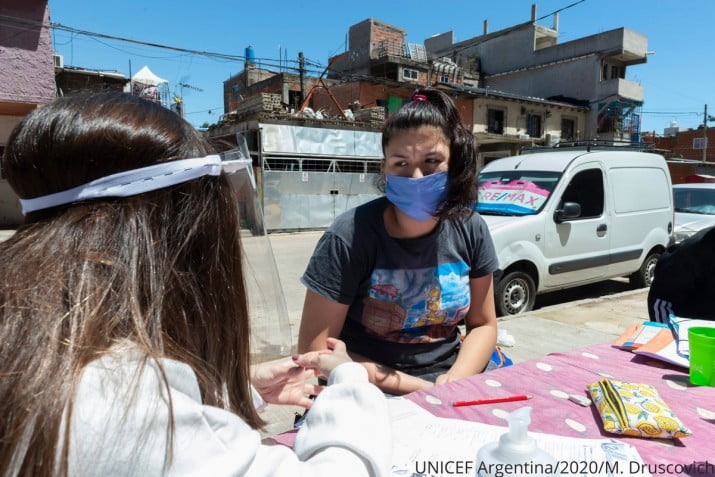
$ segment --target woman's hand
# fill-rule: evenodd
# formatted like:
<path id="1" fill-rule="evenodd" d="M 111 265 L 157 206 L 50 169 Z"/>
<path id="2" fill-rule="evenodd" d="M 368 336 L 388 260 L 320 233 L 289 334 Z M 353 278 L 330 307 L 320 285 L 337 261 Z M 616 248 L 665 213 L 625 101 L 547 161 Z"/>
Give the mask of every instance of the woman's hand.
<path id="1" fill-rule="evenodd" d="M 322 390 L 323 386 L 306 382 L 308 379 L 315 378 L 317 370 L 307 368 L 297 364 L 296 360 L 290 357 L 251 366 L 251 383 L 266 403 L 286 405 L 297 405 L 309 409 L 313 401 L 306 396 L 318 394 Z"/>
<path id="2" fill-rule="evenodd" d="M 352 361 L 346 351 L 345 345 L 342 341 L 332 338 L 328 338 L 328 350 L 316 351 L 255 365 L 251 368 L 251 383 L 266 403 L 288 405 L 296 405 L 306 408 L 310 408 L 313 401 L 306 396 L 315 395 L 322 391 L 323 386 L 306 382 L 309 379 L 319 376 L 327 378 L 332 370 L 340 364 Z"/>
<path id="3" fill-rule="evenodd" d="M 318 374 L 323 378 L 327 378 L 335 367 L 346 362 L 353 362 L 347 353 L 346 346 L 344 342 L 335 338 L 327 338 L 327 350 L 305 353 L 295 357 L 295 363 L 301 366 L 308 368 L 315 369 Z"/>
<path id="4" fill-rule="evenodd" d="M 444 373 L 446 374 L 439 375 L 436 379 L 434 384 L 437 385 L 445 384 L 446 383 L 459 379 L 459 378 L 453 376 L 448 373 Z"/>

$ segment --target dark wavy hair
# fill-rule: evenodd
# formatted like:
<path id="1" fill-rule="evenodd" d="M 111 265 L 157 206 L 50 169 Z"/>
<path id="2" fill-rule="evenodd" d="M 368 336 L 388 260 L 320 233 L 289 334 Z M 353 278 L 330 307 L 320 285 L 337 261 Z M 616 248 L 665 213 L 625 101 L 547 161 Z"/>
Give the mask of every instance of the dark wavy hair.
<path id="1" fill-rule="evenodd" d="M 455 219 L 473 212 L 472 206 L 477 196 L 476 178 L 478 173 L 477 155 L 478 151 L 476 140 L 459 116 L 459 112 L 451 98 L 443 92 L 433 88 L 418 89 L 413 96 L 413 100 L 405 104 L 387 119 L 382 133 L 382 144 L 383 152 L 394 135 L 405 130 L 427 126 L 438 127 L 449 141 L 450 153 L 448 169 L 448 188 L 446 200 L 436 215 L 443 219 Z"/>
<path id="2" fill-rule="evenodd" d="M 91 200 L 31 213 L 12 237 L 0 244 L 0 454 L 0 468 L 4 475 L 66 475 L 70 427 L 61 424 L 64 409 L 72 409 L 73 396 L 84 367 L 119 343 L 130 341 L 145 355 L 143 366 L 166 357 L 189 364 L 196 374 L 204 403 L 233 411 L 254 428 L 263 424 L 253 407 L 249 387 L 249 324 L 241 261 L 240 235 L 235 194 L 224 175 L 217 177 L 204 177 L 163 189 L 125 198 Z M 183 158 L 210 155 L 211 147 L 195 129 L 176 114 L 152 102 L 116 92 L 62 97 L 26 116 L 11 134 L 2 162 L 3 174 L 21 198 L 32 198 L 65 190 L 107 175 Z M 174 429 L 171 423 L 166 433 L 170 444 Z M 172 460 L 169 444 L 165 464 Z"/>

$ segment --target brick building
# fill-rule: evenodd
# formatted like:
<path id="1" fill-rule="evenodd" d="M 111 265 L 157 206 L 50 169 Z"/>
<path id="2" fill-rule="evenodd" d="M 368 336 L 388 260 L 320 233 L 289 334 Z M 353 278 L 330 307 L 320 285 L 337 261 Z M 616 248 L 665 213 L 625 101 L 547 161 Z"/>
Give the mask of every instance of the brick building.
<path id="1" fill-rule="evenodd" d="M 657 150 L 667 158 L 673 184 L 677 184 L 691 181 L 693 176 L 701 175 L 708 176 L 715 176 L 715 129 L 707 128 L 707 146 L 705 150 L 705 161 L 703 161 L 703 144 L 705 143 L 702 128 L 681 130 L 676 127 L 666 128 L 664 136 L 658 136 L 654 133 L 645 133 L 641 136 L 643 143 L 654 143 Z"/>

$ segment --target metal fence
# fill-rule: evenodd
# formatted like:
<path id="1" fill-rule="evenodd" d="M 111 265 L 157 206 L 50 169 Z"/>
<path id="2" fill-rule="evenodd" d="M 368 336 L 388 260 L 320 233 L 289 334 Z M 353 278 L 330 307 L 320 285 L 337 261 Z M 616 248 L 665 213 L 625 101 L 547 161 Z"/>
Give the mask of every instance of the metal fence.
<path id="1" fill-rule="evenodd" d="M 346 211 L 382 195 L 377 185 L 380 178 L 380 161 L 341 158 L 291 157 L 264 156 L 262 162 L 263 205 L 266 229 L 271 231 L 327 228 L 337 216 Z"/>

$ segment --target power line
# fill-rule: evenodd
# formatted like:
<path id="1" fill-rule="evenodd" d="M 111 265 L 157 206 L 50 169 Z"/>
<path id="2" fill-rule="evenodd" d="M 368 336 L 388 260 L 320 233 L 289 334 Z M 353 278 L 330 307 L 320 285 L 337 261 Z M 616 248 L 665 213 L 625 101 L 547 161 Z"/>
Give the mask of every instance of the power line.
<path id="1" fill-rule="evenodd" d="M 551 16 L 554 15 L 554 14 L 573 7 L 579 4 L 584 2 L 586 0 L 580 0 L 564 7 L 554 11 L 541 17 L 536 19 L 536 21 L 538 21 Z"/>
<path id="2" fill-rule="evenodd" d="M 223 105 L 220 106 L 211 108 L 199 111 L 194 111 L 185 113 L 186 115 L 203 113 L 207 112 L 211 113 L 214 111 L 218 111 L 222 109 L 223 107 Z"/>
<path id="3" fill-rule="evenodd" d="M 658 114 L 667 115 L 699 115 L 702 113 L 696 112 L 689 112 L 667 111 L 641 111 L 640 115 L 641 114 L 647 114 L 660 115 Z"/>
<path id="4" fill-rule="evenodd" d="M 124 42 L 137 45 L 145 46 L 190 54 L 203 56 L 215 59 L 242 62 L 246 60 L 245 56 L 179 47 L 157 43 L 138 40 L 112 35 L 100 33 L 74 28 L 60 23 L 52 22 L 45 24 L 41 22 L 2 15 L 0 15 L 0 22 L 17 26 L 21 26 L 30 27 L 35 30 L 39 28 L 50 28 L 54 30 L 67 32 L 97 39 L 98 38 Z M 275 66 L 280 67 L 282 62 L 268 58 L 258 58 L 254 60 L 258 62 L 264 61 L 274 66 L 271 62 L 277 62 Z M 288 62 L 297 64 L 297 60 L 291 60 Z"/>

